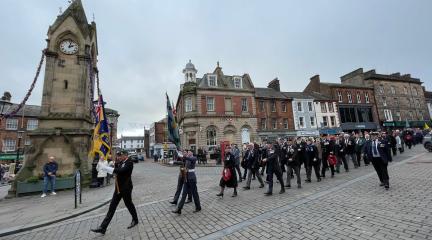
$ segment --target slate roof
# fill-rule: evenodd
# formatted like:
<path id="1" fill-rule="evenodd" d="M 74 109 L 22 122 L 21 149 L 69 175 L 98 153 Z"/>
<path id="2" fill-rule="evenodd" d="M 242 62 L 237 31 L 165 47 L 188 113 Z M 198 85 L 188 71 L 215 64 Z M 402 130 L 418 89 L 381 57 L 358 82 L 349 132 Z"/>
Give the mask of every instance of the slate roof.
<path id="1" fill-rule="evenodd" d="M 321 101 L 332 101 L 334 100 L 330 97 L 317 92 L 308 92 L 307 94 L 313 98 L 314 100 Z"/>
<path id="2" fill-rule="evenodd" d="M 314 98 L 306 93 L 300 92 L 283 92 L 284 93 L 282 94 L 288 98 L 290 98 L 295 99 L 293 98 L 300 99 L 314 99 Z"/>
<path id="3" fill-rule="evenodd" d="M 283 99 L 287 99 L 287 97 L 283 94 L 282 93 L 271 88 L 255 88 L 255 97 L 260 98 L 266 98 Z"/>
<path id="4" fill-rule="evenodd" d="M 320 84 L 326 85 L 331 87 L 348 88 L 356 88 L 369 89 L 373 89 L 373 87 L 368 87 L 363 85 L 351 84 L 347 84 L 343 83 L 345 84 L 337 83 L 331 83 L 321 82 Z"/>
<path id="5" fill-rule="evenodd" d="M 15 115 L 16 116 L 22 116 L 24 111 L 24 116 L 27 117 L 38 117 L 40 116 L 41 108 L 40 106 L 34 105 L 26 105 L 18 111 Z M 13 104 L 7 104 L 5 105 L 3 110 L 3 114 L 5 114 L 9 113 L 17 108 L 19 104 L 11 103 Z"/>

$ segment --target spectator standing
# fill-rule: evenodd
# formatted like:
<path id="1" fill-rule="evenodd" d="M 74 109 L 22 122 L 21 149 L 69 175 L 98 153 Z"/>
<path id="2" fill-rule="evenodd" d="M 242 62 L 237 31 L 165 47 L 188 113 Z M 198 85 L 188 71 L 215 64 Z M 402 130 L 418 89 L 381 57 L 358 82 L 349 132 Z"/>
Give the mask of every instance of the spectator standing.
<path id="1" fill-rule="evenodd" d="M 42 198 L 46 197 L 47 192 L 48 188 L 48 182 L 50 182 L 51 186 L 51 195 L 56 195 L 55 190 L 56 177 L 56 173 L 58 169 L 58 164 L 53 160 L 55 159 L 54 156 L 50 156 L 47 163 L 45 164 L 43 168 L 44 176 L 44 184 L 43 193 L 41 196 Z"/>

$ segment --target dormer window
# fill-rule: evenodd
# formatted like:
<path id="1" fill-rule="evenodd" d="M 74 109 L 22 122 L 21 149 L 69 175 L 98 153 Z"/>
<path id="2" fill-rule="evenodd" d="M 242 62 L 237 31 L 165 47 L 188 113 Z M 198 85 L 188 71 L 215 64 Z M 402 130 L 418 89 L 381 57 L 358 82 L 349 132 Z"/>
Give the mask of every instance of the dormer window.
<path id="1" fill-rule="evenodd" d="M 216 87 L 217 76 L 215 75 L 208 75 L 208 85 L 212 87 Z"/>
<path id="2" fill-rule="evenodd" d="M 242 88 L 242 78 L 240 77 L 235 77 L 233 78 L 234 88 Z"/>

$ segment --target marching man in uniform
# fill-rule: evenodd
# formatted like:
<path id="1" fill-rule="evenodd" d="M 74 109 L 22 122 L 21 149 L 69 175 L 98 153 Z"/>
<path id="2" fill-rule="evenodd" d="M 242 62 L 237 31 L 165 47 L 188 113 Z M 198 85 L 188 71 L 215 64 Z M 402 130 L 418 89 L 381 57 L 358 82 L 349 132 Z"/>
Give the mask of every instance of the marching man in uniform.
<path id="1" fill-rule="evenodd" d="M 370 143 L 366 145 L 365 151 L 372 163 L 376 171 L 380 181 L 380 186 L 384 186 L 387 191 L 389 188 L 389 177 L 387 168 L 390 157 L 389 155 L 388 146 L 385 141 L 381 141 L 378 137 L 378 133 L 371 133 L 372 139 Z"/>
<path id="2" fill-rule="evenodd" d="M 100 226 L 96 229 L 91 229 L 92 232 L 98 233 L 105 234 L 107 228 L 112 218 L 121 199 L 123 199 L 126 206 L 132 217 L 132 221 L 127 228 L 130 229 L 138 224 L 138 218 L 137 214 L 136 209 L 132 201 L 132 192 L 133 186 L 131 178 L 132 173 L 133 169 L 133 163 L 127 156 L 127 152 L 123 151 L 117 154 L 118 163 L 117 161 L 114 168 L 106 166 L 103 166 L 102 169 L 111 174 L 115 174 L 115 190 L 106 216 Z"/>

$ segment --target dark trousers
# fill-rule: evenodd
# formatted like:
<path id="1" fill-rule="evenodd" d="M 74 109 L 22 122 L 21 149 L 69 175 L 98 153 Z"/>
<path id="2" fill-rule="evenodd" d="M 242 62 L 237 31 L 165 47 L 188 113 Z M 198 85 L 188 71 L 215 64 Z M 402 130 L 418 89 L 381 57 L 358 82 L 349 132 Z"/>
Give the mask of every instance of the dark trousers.
<path id="1" fill-rule="evenodd" d="M 393 153 L 393 156 L 396 156 L 397 154 L 397 150 L 396 146 L 395 146 L 391 148 Z"/>
<path id="2" fill-rule="evenodd" d="M 337 161 L 338 159 L 336 166 L 336 171 L 339 172 L 340 170 L 340 165 L 344 164 L 342 165 L 344 165 L 344 169 L 347 171 L 349 170 L 347 161 L 345 155 L 341 155 L 343 156 L 337 156 Z"/>
<path id="3" fill-rule="evenodd" d="M 130 190 L 124 191 L 119 193 L 118 195 L 116 191 L 115 191 L 112 198 L 107 214 L 102 223 L 101 226 L 102 229 L 106 229 L 108 226 L 113 217 L 117 207 L 122 198 L 126 206 L 132 217 L 132 220 L 138 222 L 138 218 L 137 214 L 136 209 L 132 201 L 132 189 Z"/>
<path id="4" fill-rule="evenodd" d="M 356 152 L 357 165 L 360 166 L 361 166 L 361 152 Z"/>
<path id="5" fill-rule="evenodd" d="M 297 183 L 300 187 L 301 183 L 300 168 L 300 166 L 299 165 L 295 166 L 292 166 L 288 165 L 287 170 L 287 177 L 286 186 L 291 186 L 291 177 L 295 172 L 295 174 L 297 178 Z"/>
<path id="6" fill-rule="evenodd" d="M 323 153 L 322 156 L 322 161 L 321 176 L 324 177 L 325 177 L 325 173 L 327 170 L 329 166 L 328 164 L 327 157 L 328 159 L 328 155 L 327 153 Z"/>
<path id="7" fill-rule="evenodd" d="M 180 175 L 179 175 L 177 184 L 177 188 L 175 193 L 173 201 L 177 203 L 180 196 L 181 192 L 183 188 L 184 182 L 184 178 Z M 188 201 L 191 201 L 192 200 L 192 196 L 191 193 L 187 193 L 188 195 Z"/>
<path id="8" fill-rule="evenodd" d="M 320 175 L 319 171 L 320 173 L 319 167 L 320 169 L 319 163 L 310 163 L 309 165 L 308 163 L 306 170 L 307 180 L 311 181 L 312 170 L 313 168 L 317 179 L 317 180 L 320 179 Z"/>
<path id="9" fill-rule="evenodd" d="M 379 157 L 377 158 L 373 157 L 372 160 L 372 165 L 373 165 L 376 172 L 381 183 L 383 183 L 388 186 L 389 184 L 389 177 L 387 168 L 388 164 L 383 162 L 381 158 Z"/>
<path id="10" fill-rule="evenodd" d="M 269 171 L 267 174 L 268 188 L 268 192 L 272 193 L 273 187 L 273 174 L 275 174 L 281 186 L 281 190 L 282 188 L 283 190 L 284 186 L 282 175 L 282 172 L 278 171 Z"/>
<path id="11" fill-rule="evenodd" d="M 200 201 L 198 193 L 197 188 L 196 182 L 191 182 L 189 181 L 184 183 L 183 188 L 182 197 L 179 203 L 178 204 L 178 209 L 182 209 L 184 205 L 186 198 L 187 194 L 189 193 L 191 194 L 195 204 L 196 209 L 201 209 Z"/>
<path id="12" fill-rule="evenodd" d="M 240 166 L 241 165 L 237 164 L 235 166 L 236 171 L 237 170 L 239 178 L 239 181 L 242 181 L 242 176 L 240 168 Z"/>
<path id="13" fill-rule="evenodd" d="M 329 165 L 329 167 L 331 171 L 331 176 L 333 177 L 335 173 L 335 166 L 333 165 Z"/>

